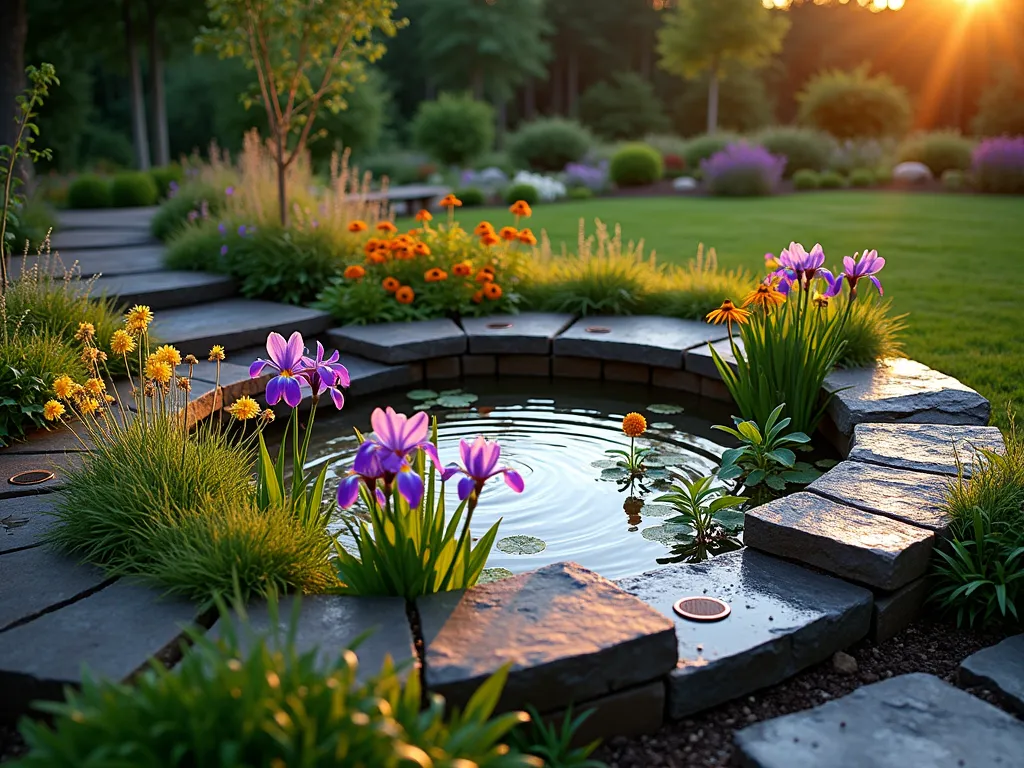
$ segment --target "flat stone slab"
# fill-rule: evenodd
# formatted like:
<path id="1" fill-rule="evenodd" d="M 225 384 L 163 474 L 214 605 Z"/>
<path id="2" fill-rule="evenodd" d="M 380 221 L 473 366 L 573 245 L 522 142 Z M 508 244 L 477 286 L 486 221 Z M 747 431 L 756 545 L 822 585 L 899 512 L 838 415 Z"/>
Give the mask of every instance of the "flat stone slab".
<path id="1" fill-rule="evenodd" d="M 395 365 L 386 365 L 352 355 L 342 355 L 340 361 L 348 369 L 351 380 L 351 386 L 345 395 L 360 396 L 399 387 L 409 386 L 420 381 L 422 376 L 421 366 L 405 364 Z"/>
<path id="2" fill-rule="evenodd" d="M 697 564 L 673 565 L 617 581 L 618 585 L 675 621 L 679 661 L 669 678 L 669 717 L 679 719 L 781 681 L 851 645 L 867 634 L 871 619 L 872 593 L 868 590 L 747 548 Z M 731 606 L 730 616 L 718 622 L 695 622 L 678 617 L 671 606 L 682 597 L 703 595 L 722 599 Z"/>
<path id="3" fill-rule="evenodd" d="M 394 663 L 404 665 L 406 671 L 411 668 L 416 655 L 404 599 L 388 597 L 359 597 L 336 595 L 306 595 L 301 598 L 294 646 L 300 655 L 316 650 L 318 662 L 326 666 L 332 663 L 364 633 L 370 633 L 354 650 L 359 659 L 359 677 L 365 678 L 379 673 L 386 656 L 390 656 Z M 251 648 L 257 634 L 267 636 L 270 647 L 276 647 L 273 634 L 274 626 L 266 602 L 247 606 L 250 627 L 238 636 L 244 650 Z M 280 600 L 276 625 L 278 639 L 285 639 L 295 608 L 295 598 L 288 596 Z M 220 636 L 222 618 L 210 629 L 214 635 Z"/>
<path id="4" fill-rule="evenodd" d="M 159 272 L 99 277 L 91 284 L 90 297 L 104 296 L 114 298 L 118 304 L 130 306 L 137 304 L 148 305 L 155 311 L 210 302 L 231 297 L 235 292 L 235 283 L 230 277 L 202 272 L 176 271 L 163 271 Z"/>
<path id="5" fill-rule="evenodd" d="M 959 680 L 962 685 L 982 685 L 998 693 L 1003 700 L 1020 715 L 1024 715 L 1024 633 L 1006 639 L 995 645 L 972 654 L 961 663 L 959 670 Z"/>
<path id="6" fill-rule="evenodd" d="M 3 585 L 3 598 L 0 602 L 0 633 L 15 624 L 93 591 L 110 580 L 101 570 L 92 566 L 78 564 L 70 557 L 43 547 L 31 547 L 22 550 L 0 555 L 0 581 Z"/>
<path id="7" fill-rule="evenodd" d="M 944 535 L 952 520 L 943 508 L 944 494 L 949 484 L 949 478 L 929 473 L 919 472 L 848 460 L 835 466 L 807 487 L 807 491 L 812 491 L 838 502 L 934 531 L 938 535 Z"/>
<path id="8" fill-rule="evenodd" d="M 721 380 L 721 376 L 715 364 L 710 348 L 711 346 L 733 370 L 737 369 L 736 359 L 730 341 L 726 338 L 709 345 L 705 344 L 686 350 L 684 357 L 684 368 L 688 371 L 707 378 Z M 742 355 L 744 349 L 742 339 L 736 338 L 734 343 Z"/>
<path id="9" fill-rule="evenodd" d="M 913 360 L 899 358 L 879 362 L 874 367 L 835 370 L 826 377 L 823 387 L 827 392 L 836 392 L 828 408 L 840 433 L 850 434 L 857 423 L 898 422 L 966 425 L 984 425 L 988 423 L 991 408 L 989 402 L 977 392 L 951 377 Z"/>
<path id="10" fill-rule="evenodd" d="M 79 465 L 84 452 L 74 453 L 50 453 L 46 454 L 14 453 L 3 450 L 0 454 L 0 499 L 51 492 L 63 486 L 66 468 Z M 9 482 L 11 478 L 25 471 L 42 470 L 52 472 L 54 477 L 44 482 L 31 485 L 20 485 Z"/>
<path id="11" fill-rule="evenodd" d="M 67 427 L 60 426 L 52 429 L 42 429 L 34 430 L 26 434 L 25 439 L 13 442 L 8 446 L 0 449 L 0 463 L 3 456 L 15 454 L 60 454 L 68 452 L 80 452 L 86 450 L 81 440 Z M 86 445 L 90 442 L 86 434 L 81 435 Z"/>
<path id="12" fill-rule="evenodd" d="M 1019 764 L 1024 751 L 1024 723 L 993 706 L 928 674 L 907 674 L 859 688 L 851 694 L 812 709 L 761 722 L 738 731 L 734 737 L 742 760 L 740 764 L 754 768 L 969 768 L 1010 768 Z"/>
<path id="13" fill-rule="evenodd" d="M 149 232 L 151 221 L 159 206 L 140 207 L 111 209 L 87 209 L 61 210 L 57 212 L 58 230 L 89 229 L 126 229 L 143 229 Z"/>
<path id="14" fill-rule="evenodd" d="M 957 454 L 962 462 L 964 474 L 970 476 L 977 447 L 1001 453 L 1005 450 L 1004 440 L 999 428 L 990 426 L 965 426 L 922 424 L 862 424 L 855 427 L 849 459 L 904 469 L 950 475 L 957 475 Z"/>
<path id="15" fill-rule="evenodd" d="M 718 327 L 695 321 L 655 316 L 599 316 L 580 319 L 554 340 L 554 355 L 584 357 L 678 369 L 683 367 L 683 354 L 687 350 L 724 337 L 726 332 Z"/>
<path id="16" fill-rule="evenodd" d="M 473 354 L 511 354 L 550 355 L 553 339 L 565 330 L 575 318 L 569 314 L 543 313 L 523 313 L 516 315 L 497 315 L 475 318 L 462 318 L 461 324 L 468 340 L 468 351 Z"/>
<path id="17" fill-rule="evenodd" d="M 116 228 L 111 227 L 100 229 L 80 229 L 57 231 L 51 235 L 51 247 L 55 250 L 87 250 L 151 244 L 156 241 L 147 229 L 138 227 Z"/>
<path id="18" fill-rule="evenodd" d="M 128 247 L 110 248 L 92 251 L 74 250 L 62 250 L 59 255 L 63 265 L 69 269 L 77 262 L 81 275 L 86 278 L 99 274 L 106 276 L 158 272 L 163 270 L 163 259 L 164 247 L 160 245 L 144 245 Z M 12 274 L 20 274 L 24 261 L 24 268 L 30 268 L 39 261 L 35 256 L 29 256 L 27 261 L 22 257 L 11 258 Z M 62 275 L 62 270 L 56 270 Z"/>
<path id="19" fill-rule="evenodd" d="M 883 590 L 894 590 L 923 575 L 928 567 L 934 539 L 931 531 L 840 504 L 811 493 L 800 492 L 749 510 L 745 517 L 744 541 L 747 545 L 769 553 L 815 566 L 835 575 Z"/>
<path id="20" fill-rule="evenodd" d="M 411 323 L 384 323 L 362 326 L 350 325 L 332 329 L 327 333 L 331 344 L 338 347 L 343 355 L 355 355 L 386 364 L 398 364 L 460 354 L 466 351 L 466 335 L 456 323 L 449 319 L 436 319 Z"/>
<path id="21" fill-rule="evenodd" d="M 424 678 L 427 689 L 444 695 L 450 705 L 463 705 L 486 678 L 508 662 L 512 667 L 498 707 L 502 709 L 520 708 L 529 703 L 549 711 L 623 690 L 662 677 L 675 667 L 677 656 L 674 622 L 602 577 L 574 563 L 559 563 L 462 592 L 443 593 L 416 599 L 425 649 Z"/>
<path id="22" fill-rule="evenodd" d="M 5 500 L 0 511 L 0 555 L 16 550 L 39 545 L 43 536 L 56 522 L 51 513 L 58 500 L 57 494 L 37 494 Z"/>
<path id="23" fill-rule="evenodd" d="M 152 325 L 152 332 L 165 343 L 174 344 L 185 354 L 191 353 L 205 360 L 212 345 L 220 344 L 229 351 L 246 347 L 265 344 L 268 333 L 275 331 L 287 337 L 296 330 L 306 336 L 314 336 L 326 329 L 330 321 L 329 314 L 306 308 L 264 301 L 241 299 L 229 299 L 196 306 L 171 309 L 158 314 Z"/>
<path id="24" fill-rule="evenodd" d="M 139 585 L 118 581 L 79 601 L 0 634 L 0 687 L 5 693 L 0 699 L 0 721 L 25 713 L 30 702 L 40 699 L 63 699 L 63 686 L 80 682 L 82 665 L 86 665 L 93 674 L 123 681 L 148 663 L 149 659 L 168 646 L 178 642 L 184 627 L 192 623 L 196 610 L 190 602 L 161 598 L 160 593 Z"/>

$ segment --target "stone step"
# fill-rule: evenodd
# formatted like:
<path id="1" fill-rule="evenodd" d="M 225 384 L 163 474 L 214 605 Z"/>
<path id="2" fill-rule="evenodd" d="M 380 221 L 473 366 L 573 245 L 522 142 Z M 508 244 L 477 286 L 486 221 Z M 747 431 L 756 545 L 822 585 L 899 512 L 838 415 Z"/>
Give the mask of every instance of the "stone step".
<path id="1" fill-rule="evenodd" d="M 665 317 L 647 316 L 595 316 L 580 319 L 554 340 L 554 355 L 591 358 L 624 363 L 634 363 L 672 369 L 683 369 L 685 351 L 725 337 L 726 333 L 723 328 L 696 321 Z"/>
<path id="2" fill-rule="evenodd" d="M 62 251 L 58 254 L 59 262 L 55 259 L 48 262 L 45 256 L 41 259 L 33 255 L 26 257 L 15 257 L 11 259 L 11 274 L 16 277 L 24 269 L 29 269 L 37 264 L 62 278 L 64 268 L 73 269 L 84 278 L 100 275 L 107 277 L 123 275 L 159 272 L 163 270 L 163 258 L 164 248 L 160 245 L 143 245 L 92 251 L 75 250 Z"/>
<path id="3" fill-rule="evenodd" d="M 63 210 L 57 211 L 58 231 L 85 229 L 143 229 L 149 231 L 152 219 L 158 209 L 157 205 L 146 207 L 120 208 L 119 209 Z"/>
<path id="4" fill-rule="evenodd" d="M 734 737 L 743 765 L 753 768 L 950 768 L 1008 768 L 1020 765 L 1024 749 L 1024 723 L 993 706 L 928 674 L 907 674 L 860 688 L 853 693 L 815 708 L 761 722 L 738 731 Z"/>
<path id="5" fill-rule="evenodd" d="M 995 645 L 972 654 L 961 663 L 959 670 L 959 684 L 972 686 L 981 685 L 997 693 L 1007 706 L 1017 712 L 1020 716 L 1024 716 L 1024 634 L 1010 637 Z"/>
<path id="6" fill-rule="evenodd" d="M 436 319 L 413 323 L 383 323 L 363 326 L 351 325 L 332 329 L 326 334 L 331 346 L 335 346 L 344 354 L 353 354 L 377 362 L 391 365 L 461 354 L 466 351 L 467 344 L 465 332 L 451 319 Z"/>
<path id="7" fill-rule="evenodd" d="M 972 474 L 972 464 L 978 456 L 978 448 L 1001 453 L 1005 450 L 1004 440 L 999 428 L 992 426 L 967 426 L 932 424 L 884 424 L 860 424 L 855 428 L 849 459 L 903 469 L 946 475 L 956 475 L 958 471 L 958 458 L 965 476 Z"/>
<path id="8" fill-rule="evenodd" d="M 233 280 L 226 276 L 201 272 L 179 271 L 160 271 L 149 273 L 99 277 L 93 281 L 89 295 L 94 298 L 104 296 L 115 299 L 118 305 L 127 306 L 138 304 L 146 305 L 155 311 L 211 302 L 235 296 L 235 285 Z"/>
<path id="9" fill-rule="evenodd" d="M 311 309 L 264 301 L 241 299 L 228 299 L 215 302 L 167 310 L 158 314 L 151 330 L 163 343 L 174 344 L 185 354 L 193 354 L 205 360 L 212 345 L 219 344 L 229 351 L 264 344 L 268 333 L 275 331 L 287 337 L 296 330 L 309 338 L 327 329 L 331 319 L 328 314 Z"/>
<path id="10" fill-rule="evenodd" d="M 675 623 L 679 662 L 669 676 L 668 711 L 671 718 L 682 718 L 777 683 L 855 643 L 867 634 L 871 620 L 872 596 L 868 590 L 747 548 L 699 563 L 670 566 L 617 581 L 618 585 L 661 612 Z M 732 610 L 725 619 L 715 622 L 696 622 L 681 618 L 673 611 L 674 602 L 688 596 L 716 597 L 726 602 Z"/>
<path id="11" fill-rule="evenodd" d="M 56 251 L 71 250 L 107 250 L 111 248 L 157 244 L 156 240 L 148 230 L 136 227 L 120 228 L 86 229 L 77 229 L 55 232 L 51 237 L 51 247 Z"/>
<path id="12" fill-rule="evenodd" d="M 515 315 L 496 315 L 474 318 L 462 318 L 461 325 L 468 340 L 468 352 L 474 354 L 550 355 L 554 339 L 573 322 L 575 316 L 568 314 L 526 312 Z"/>

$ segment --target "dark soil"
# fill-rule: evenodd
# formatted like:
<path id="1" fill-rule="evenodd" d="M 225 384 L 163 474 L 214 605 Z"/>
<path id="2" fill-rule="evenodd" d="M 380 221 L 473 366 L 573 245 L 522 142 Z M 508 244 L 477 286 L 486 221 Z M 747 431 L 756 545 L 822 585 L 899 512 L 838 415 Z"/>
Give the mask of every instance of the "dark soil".
<path id="1" fill-rule="evenodd" d="M 780 684 L 685 720 L 666 724 L 656 734 L 632 739 L 613 738 L 593 755 L 611 768 L 705 768 L 731 765 L 734 751 L 732 736 L 734 731 L 753 723 L 810 708 L 847 694 L 860 686 L 898 675 L 914 672 L 931 673 L 955 685 L 959 663 L 971 653 L 1001 641 L 1008 633 L 956 630 L 945 624 L 922 622 L 880 645 L 863 641 L 847 651 L 857 660 L 857 671 L 851 674 L 838 673 L 831 659 Z M 998 703 L 989 691 L 972 689 L 972 693 L 992 703 Z"/>

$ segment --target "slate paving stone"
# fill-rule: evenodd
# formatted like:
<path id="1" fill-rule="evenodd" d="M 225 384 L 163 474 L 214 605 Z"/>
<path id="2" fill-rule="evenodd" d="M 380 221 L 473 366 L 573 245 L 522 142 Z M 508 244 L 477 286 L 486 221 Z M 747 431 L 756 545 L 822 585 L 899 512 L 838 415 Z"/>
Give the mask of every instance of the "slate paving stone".
<path id="1" fill-rule="evenodd" d="M 152 219 L 158 209 L 158 205 L 143 207 L 111 209 L 75 210 L 61 210 L 57 212 L 58 231 L 82 229 L 143 229 L 148 233 Z"/>
<path id="2" fill-rule="evenodd" d="M 63 426 L 58 428 L 33 430 L 25 435 L 25 439 L 15 442 L 4 448 L 0 449 L 0 461 L 4 455 L 22 454 L 60 454 L 68 452 L 80 452 L 87 449 L 71 429 Z M 85 444 L 89 444 L 88 440 L 84 440 Z"/>
<path id="3" fill-rule="evenodd" d="M 1024 717 L 1024 633 L 1006 639 L 995 645 L 972 654 L 963 661 L 959 669 L 959 680 L 962 685 L 982 685 L 996 692 L 1006 704 L 1020 715 Z M 1024 751 L 1018 754 L 1024 755 Z"/>
<path id="4" fill-rule="evenodd" d="M 273 330 L 287 337 L 296 331 L 309 338 L 326 329 L 330 321 L 328 314 L 314 310 L 271 302 L 242 299 L 229 299 L 195 306 L 172 309 L 157 314 L 152 326 L 152 332 L 164 342 L 177 346 L 183 354 L 193 354 L 205 360 L 212 345 L 220 344 L 229 352 L 246 347 L 265 344 L 266 337 Z"/>
<path id="5" fill-rule="evenodd" d="M 614 736 L 633 737 L 654 733 L 664 722 L 666 707 L 666 684 L 662 679 L 647 684 L 607 695 L 597 699 L 578 703 L 573 708 L 573 718 L 588 710 L 593 711 L 576 731 L 572 744 L 581 746 L 596 740 L 604 741 Z M 551 713 L 541 712 L 541 719 L 560 731 L 564 723 L 567 709 Z"/>
<path id="6" fill-rule="evenodd" d="M 230 277 L 202 272 L 174 271 L 162 271 L 152 273 L 130 274 L 100 277 L 91 283 L 89 295 L 93 297 L 105 296 L 114 299 L 121 306 L 148 305 L 155 311 L 210 302 L 231 297 L 235 292 L 235 283 Z"/>
<path id="7" fill-rule="evenodd" d="M 354 355 L 385 364 L 399 364 L 453 355 L 459 355 L 466 351 L 466 334 L 450 319 L 436 319 L 412 323 L 385 323 L 362 326 L 351 325 L 332 329 L 327 334 L 331 344 L 338 347 L 343 355 Z"/>
<path id="8" fill-rule="evenodd" d="M 78 273 L 86 279 L 98 274 L 108 276 L 158 272 L 163 270 L 163 259 L 164 247 L 160 245 L 144 245 L 91 251 L 83 250 L 62 250 L 59 255 L 64 266 L 70 269 L 77 263 Z M 22 268 L 29 269 L 40 261 L 34 256 L 29 256 L 27 260 L 22 257 L 11 258 L 12 274 L 20 274 Z M 63 276 L 63 269 L 50 269 Z"/>
<path id="9" fill-rule="evenodd" d="M 1000 429 L 992 426 L 966 426 L 922 424 L 860 424 L 854 430 L 849 459 L 905 469 L 949 475 L 957 475 L 957 454 L 962 464 L 965 475 L 970 475 L 977 447 L 1001 453 L 1006 449 Z"/>
<path id="10" fill-rule="evenodd" d="M 110 228 L 98 229 L 78 229 L 53 232 L 51 239 L 51 247 L 55 250 L 79 250 L 102 249 L 151 244 L 155 243 L 155 239 L 149 231 L 137 227 L 119 228 Z"/>
<path id="11" fill-rule="evenodd" d="M 633 316 L 611 317 L 597 316 L 580 319 L 555 339 L 553 348 L 555 356 L 570 356 L 636 363 L 667 368 L 683 368 L 683 354 L 687 350 L 724 337 L 725 333 L 721 328 L 696 321 L 650 316 Z"/>
<path id="12" fill-rule="evenodd" d="M 947 532 L 951 519 L 943 508 L 944 495 L 950 479 L 937 475 L 847 460 L 834 467 L 808 486 L 807 489 L 838 502 L 934 531 L 939 536 Z"/>
<path id="13" fill-rule="evenodd" d="M 178 643 L 184 629 L 192 623 L 197 612 L 192 603 L 161 597 L 159 592 L 139 585 L 118 581 L 81 600 L 0 634 L 0 686 L 5 694 L 0 699 L 0 722 L 25 713 L 30 702 L 41 699 L 63 699 L 63 686 L 80 682 L 82 665 L 87 665 L 93 674 L 116 680 L 124 680 L 145 666 L 151 658 L 165 648 Z"/>
<path id="14" fill-rule="evenodd" d="M 79 465 L 82 459 L 82 453 L 64 453 L 36 454 L 0 452 L 0 499 L 5 499 L 54 491 L 63 485 L 66 468 Z M 10 478 L 24 472 L 32 470 L 42 470 L 52 472 L 55 477 L 44 482 L 31 485 L 18 485 L 10 482 Z"/>
<path id="15" fill-rule="evenodd" d="M 676 720 L 779 682 L 853 644 L 867 634 L 871 618 L 872 595 L 871 591 L 747 548 L 697 564 L 673 565 L 616 582 L 675 622 L 679 663 L 669 676 L 669 716 Z M 677 616 L 672 605 L 682 597 L 706 595 L 724 600 L 732 608 L 729 616 L 718 622 L 695 622 Z"/>
<path id="16" fill-rule="evenodd" d="M 331 664 L 362 635 L 369 633 L 355 650 L 359 661 L 358 675 L 363 679 L 379 673 L 386 656 L 390 656 L 393 662 L 404 666 L 403 673 L 409 672 L 415 659 L 414 639 L 411 632 L 404 599 L 389 597 L 360 597 L 336 595 L 305 595 L 299 602 L 299 618 L 296 626 L 295 647 L 300 655 L 318 649 L 318 662 L 325 666 Z M 267 604 L 248 605 L 249 628 L 241 631 L 239 636 L 243 649 L 251 648 L 256 635 L 267 637 L 271 647 L 276 647 L 273 622 Z M 295 598 L 288 596 L 280 600 L 276 625 L 278 638 L 285 638 L 295 611 Z M 223 631 L 220 618 L 210 631 L 216 637 Z"/>
<path id="17" fill-rule="evenodd" d="M 849 435 L 857 423 L 895 422 L 968 425 L 984 425 L 988 423 L 991 408 L 989 402 L 977 392 L 951 377 L 912 360 L 900 358 L 882 361 L 870 368 L 838 369 L 826 377 L 823 387 L 826 391 L 836 393 L 829 405 L 829 410 L 839 430 Z"/>
<path id="18" fill-rule="evenodd" d="M 99 587 L 110 580 L 100 569 L 90 566 L 77 564 L 74 559 L 45 547 L 38 546 L 0 555 L 0 582 L 3 586 L 3 598 L 0 602 L 0 634 L 12 625 L 60 604 L 66 603 Z"/>
<path id="19" fill-rule="evenodd" d="M 5 500 L 0 511 L 0 555 L 41 544 L 42 536 L 55 524 L 55 518 L 50 514 L 58 501 L 58 494 L 39 494 Z"/>
<path id="20" fill-rule="evenodd" d="M 475 354 L 550 355 L 553 339 L 572 323 L 574 316 L 569 314 L 527 312 L 516 315 L 494 315 L 485 317 L 461 319 L 461 324 L 468 341 L 468 352 Z"/>
<path id="21" fill-rule="evenodd" d="M 919 673 L 899 676 L 860 688 L 846 696 L 814 708 L 752 725 L 737 732 L 734 737 L 741 759 L 740 764 L 752 768 L 966 768 L 1009 768 L 1020 765 L 1024 749 L 1024 724 L 1007 713 L 933 676 Z"/>
<path id="22" fill-rule="evenodd" d="M 736 371 L 736 359 L 729 340 L 723 339 L 710 345 L 705 344 L 687 350 L 684 357 L 684 369 L 698 375 L 714 379 L 721 380 L 721 376 L 714 362 L 710 348 L 711 346 L 732 369 Z M 736 339 L 735 342 L 738 349 L 742 354 L 744 347 L 741 339 Z"/>
<path id="23" fill-rule="evenodd" d="M 399 387 L 405 387 L 419 382 L 422 378 L 422 369 L 418 364 L 386 365 L 351 355 L 344 355 L 340 359 L 349 371 L 351 382 L 351 386 L 346 394 L 360 396 Z"/>
<path id="24" fill-rule="evenodd" d="M 559 563 L 465 591 L 431 595 L 416 600 L 424 643 L 424 677 L 427 689 L 443 694 L 450 704 L 462 705 L 486 678 L 508 662 L 512 667 L 498 707 L 508 710 L 532 703 L 549 711 L 622 690 L 665 676 L 676 665 L 677 653 L 673 622 L 602 577 L 574 563 Z"/>
<path id="25" fill-rule="evenodd" d="M 919 578 L 893 592 L 876 593 L 874 602 L 870 637 L 876 643 L 882 643 L 905 629 L 919 617 L 931 592 L 931 586 L 927 578 Z"/>
<path id="26" fill-rule="evenodd" d="M 927 570 L 935 536 L 931 531 L 834 502 L 812 493 L 800 492 L 749 510 L 745 515 L 744 543 L 765 552 L 815 566 L 835 575 L 883 590 L 894 590 L 923 575 Z"/>

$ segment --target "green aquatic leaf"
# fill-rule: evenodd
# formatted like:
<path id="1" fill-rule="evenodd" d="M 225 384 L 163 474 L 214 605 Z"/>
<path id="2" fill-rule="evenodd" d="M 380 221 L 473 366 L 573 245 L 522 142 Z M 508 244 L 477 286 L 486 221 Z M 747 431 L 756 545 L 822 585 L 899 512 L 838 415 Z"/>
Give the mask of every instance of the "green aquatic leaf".
<path id="1" fill-rule="evenodd" d="M 682 413 L 685 409 L 681 406 L 676 404 L 670 404 L 658 403 L 654 404 L 648 405 L 646 410 L 652 413 L 662 415 L 666 415 Z"/>
<path id="2" fill-rule="evenodd" d="M 661 504 L 645 504 L 641 509 L 641 515 L 648 517 L 665 517 L 676 512 L 675 508 L 669 505 Z"/>
<path id="3" fill-rule="evenodd" d="M 645 477 L 651 480 L 661 480 L 670 478 L 671 476 L 667 469 L 657 468 L 653 468 L 645 470 Z"/>
<path id="4" fill-rule="evenodd" d="M 437 405 L 437 400 L 431 400 L 425 402 L 419 403 L 414 406 L 413 410 L 417 411 L 428 410 L 432 407 Z"/>
<path id="5" fill-rule="evenodd" d="M 407 392 L 406 396 L 408 399 L 416 401 L 423 401 L 438 399 L 439 394 L 435 391 L 427 389 L 418 389 Z"/>
<path id="6" fill-rule="evenodd" d="M 651 429 L 662 430 L 674 430 L 675 426 L 672 422 L 655 422 L 648 425 Z"/>
<path id="7" fill-rule="evenodd" d="M 670 546 L 679 543 L 685 543 L 693 539 L 694 531 L 692 527 L 684 523 L 665 523 L 661 525 L 649 527 L 641 531 L 642 537 L 648 540 L 655 541 Z"/>
<path id="8" fill-rule="evenodd" d="M 815 466 L 825 470 L 830 469 L 838 464 L 837 460 L 831 459 L 822 459 L 815 462 Z"/>
<path id="9" fill-rule="evenodd" d="M 494 582 L 514 576 L 513 572 L 505 568 L 497 567 L 492 568 L 484 568 L 476 584 L 485 584 Z"/>
<path id="10" fill-rule="evenodd" d="M 717 512 L 714 516 L 714 520 L 720 524 L 724 529 L 730 533 L 735 533 L 743 529 L 745 516 L 743 512 L 733 509 L 724 509 Z"/>
<path id="11" fill-rule="evenodd" d="M 630 474 L 628 470 L 618 466 L 604 469 L 601 471 L 599 479 L 605 481 L 620 481 L 628 478 Z"/>
<path id="12" fill-rule="evenodd" d="M 594 468 L 601 469 L 606 469 L 613 468 L 618 466 L 618 461 L 610 459 L 602 459 L 593 461 L 590 466 Z"/>
<path id="13" fill-rule="evenodd" d="M 445 395 L 437 397 L 437 405 L 446 408 L 462 408 L 467 407 L 478 400 L 478 396 L 474 394 L 466 393 L 461 394 Z"/>
<path id="14" fill-rule="evenodd" d="M 439 393 L 441 397 L 442 396 L 446 396 L 457 395 L 462 394 L 464 390 L 460 388 L 452 389 L 443 390 Z"/>
<path id="15" fill-rule="evenodd" d="M 495 546 L 498 550 L 506 554 L 515 555 L 525 555 L 536 554 L 546 549 L 546 543 L 542 540 L 536 537 L 524 535 L 514 535 L 498 540 Z"/>

